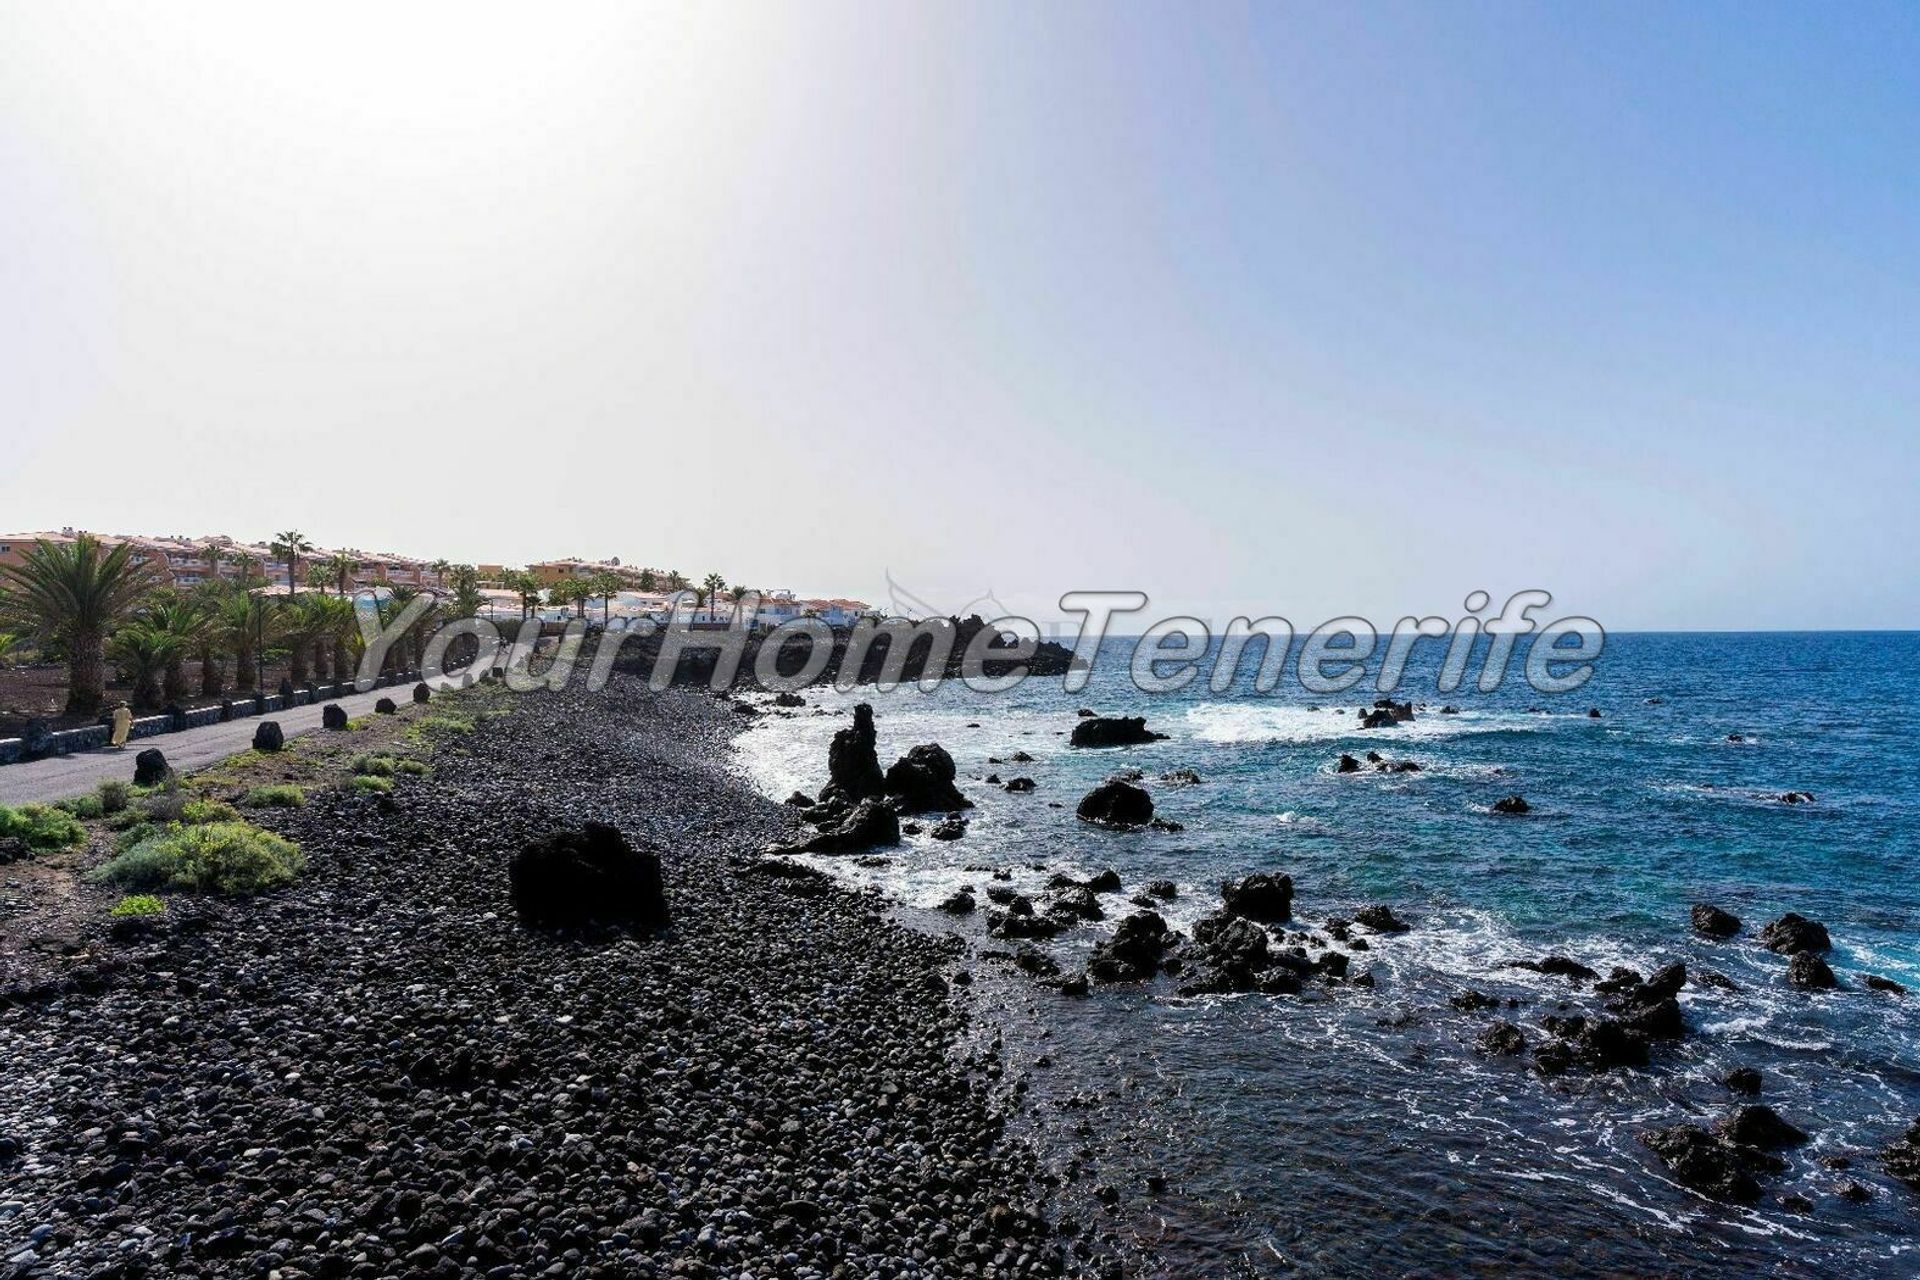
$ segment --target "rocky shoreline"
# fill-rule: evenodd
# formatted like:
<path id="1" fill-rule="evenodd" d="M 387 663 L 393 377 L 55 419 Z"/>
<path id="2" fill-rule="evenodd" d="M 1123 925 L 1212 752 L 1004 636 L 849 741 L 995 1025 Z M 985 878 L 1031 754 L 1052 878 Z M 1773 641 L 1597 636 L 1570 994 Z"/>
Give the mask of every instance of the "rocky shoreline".
<path id="1" fill-rule="evenodd" d="M 960 946 L 892 924 L 879 903 L 814 879 L 755 874 L 757 850 L 794 836 L 794 818 L 725 775 L 720 762 L 734 721 L 714 699 L 619 681 L 603 693 L 535 695 L 442 748 L 433 777 L 402 779 L 391 795 L 335 790 L 260 822 L 303 845 L 310 870 L 290 889 L 246 903 L 176 903 L 162 924 L 102 929 L 69 979 L 16 993 L 0 1013 L 0 1275 L 527 1276 L 1050 1276 L 1099 1270 L 1052 1228 L 1032 1151 L 1008 1134 L 1000 1062 L 972 1018 Z M 508 860 L 530 841 L 592 819 L 661 854 L 673 923 L 662 931 L 553 932 L 522 927 L 509 904 Z"/>

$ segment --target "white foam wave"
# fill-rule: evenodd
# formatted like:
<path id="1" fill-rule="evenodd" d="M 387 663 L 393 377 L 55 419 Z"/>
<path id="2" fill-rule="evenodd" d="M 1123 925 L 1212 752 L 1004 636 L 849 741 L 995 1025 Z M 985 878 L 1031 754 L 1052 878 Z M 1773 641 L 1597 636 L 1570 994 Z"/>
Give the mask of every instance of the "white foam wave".
<path id="1" fill-rule="evenodd" d="M 1534 714 L 1472 711 L 1443 715 L 1430 712 L 1390 729 L 1361 730 L 1351 708 L 1312 710 L 1303 706 L 1240 701 L 1207 703 L 1188 709 L 1186 719 L 1195 740 L 1218 743 L 1270 743 L 1307 744 L 1353 738 L 1382 743 L 1385 750 L 1397 742 L 1440 740 L 1485 733 L 1517 731 L 1534 732 L 1550 730 L 1557 721 L 1570 722 L 1573 718 Z"/>

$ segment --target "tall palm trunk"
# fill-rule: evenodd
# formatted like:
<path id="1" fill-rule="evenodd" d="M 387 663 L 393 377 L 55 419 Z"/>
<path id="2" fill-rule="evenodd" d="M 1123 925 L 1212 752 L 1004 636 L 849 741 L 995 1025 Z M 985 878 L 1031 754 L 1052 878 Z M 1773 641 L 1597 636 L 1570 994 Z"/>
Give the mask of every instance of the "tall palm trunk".
<path id="1" fill-rule="evenodd" d="M 314 672 L 317 678 L 326 678 L 329 673 L 329 663 L 330 649 L 325 639 L 315 639 L 312 644 L 312 664 Z"/>
<path id="2" fill-rule="evenodd" d="M 224 691 L 224 675 L 213 644 L 203 644 L 200 649 L 199 657 L 201 676 L 201 685 L 200 692 L 203 697 L 219 697 Z"/>
<path id="3" fill-rule="evenodd" d="M 164 668 L 164 678 L 163 697 L 168 704 L 180 704 L 188 698 L 188 686 L 185 670 L 185 655 L 176 649 L 173 655 L 167 661 Z"/>
<path id="4" fill-rule="evenodd" d="M 308 646 L 302 642 L 296 641 L 289 646 L 289 679 L 296 686 L 305 684 L 309 680 L 308 659 Z"/>
<path id="5" fill-rule="evenodd" d="M 236 691 L 240 693 L 250 693 L 254 691 L 256 678 L 255 657 L 251 637 L 234 646 L 235 680 Z"/>
<path id="6" fill-rule="evenodd" d="M 104 699 L 104 636 L 99 630 L 75 631 L 69 638 L 69 688 L 66 711 L 74 715 L 91 715 L 98 712 Z"/>
<path id="7" fill-rule="evenodd" d="M 331 652 L 334 675 L 337 680 L 345 679 L 353 674 L 351 655 L 344 639 L 336 638 L 332 641 Z"/>
<path id="8" fill-rule="evenodd" d="M 137 674 L 131 700 L 135 707 L 149 708 L 157 705 L 160 700 L 161 692 L 152 670 L 148 668 L 142 670 Z"/>

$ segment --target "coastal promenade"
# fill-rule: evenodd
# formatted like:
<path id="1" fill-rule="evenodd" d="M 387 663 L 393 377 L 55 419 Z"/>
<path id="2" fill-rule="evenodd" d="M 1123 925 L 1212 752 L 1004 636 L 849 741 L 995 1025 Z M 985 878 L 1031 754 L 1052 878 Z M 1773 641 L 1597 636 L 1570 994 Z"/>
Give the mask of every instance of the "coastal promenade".
<path id="1" fill-rule="evenodd" d="M 82 794 L 109 780 L 131 781 L 137 752 L 158 746 L 176 772 L 204 767 L 250 747 L 256 727 L 264 720 L 277 720 L 288 738 L 321 729 L 323 708 L 327 701 L 139 739 L 122 749 L 101 749 L 0 766 L 0 804 L 15 805 L 28 802 L 49 802 Z M 342 706 L 351 718 L 371 713 L 382 696 L 405 702 L 411 697 L 409 688 L 386 687 L 330 700 Z"/>

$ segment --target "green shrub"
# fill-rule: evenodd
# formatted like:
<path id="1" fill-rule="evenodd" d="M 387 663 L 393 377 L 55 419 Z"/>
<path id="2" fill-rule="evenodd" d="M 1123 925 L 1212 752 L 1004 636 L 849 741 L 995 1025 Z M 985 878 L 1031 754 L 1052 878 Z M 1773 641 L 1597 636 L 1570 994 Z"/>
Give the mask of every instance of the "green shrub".
<path id="1" fill-rule="evenodd" d="M 181 821 L 192 826 L 216 822 L 229 822 L 237 820 L 239 816 L 234 807 L 221 801 L 209 799 L 189 800 L 182 808 Z"/>
<path id="2" fill-rule="evenodd" d="M 118 779 L 101 783 L 97 791 L 97 796 L 102 813 L 108 815 L 121 813 L 127 809 L 131 800 L 132 788 L 129 783 Z"/>
<path id="3" fill-rule="evenodd" d="M 84 844 L 87 832 L 71 814 L 43 804 L 30 803 L 14 808 L 0 805 L 0 838 L 15 838 L 21 840 L 32 850 L 50 851 Z"/>
<path id="4" fill-rule="evenodd" d="M 94 820 L 103 816 L 104 810 L 97 795 L 85 795 L 56 801 L 55 807 L 82 821 Z"/>
<path id="5" fill-rule="evenodd" d="M 138 809 L 143 819 L 148 822 L 165 824 L 182 822 L 191 797 L 177 786 L 152 790 L 141 797 Z"/>
<path id="6" fill-rule="evenodd" d="M 243 806 L 251 808 L 297 808 L 305 805 L 308 796 L 303 788 L 292 784 L 274 784 L 254 787 L 247 792 L 241 802 Z"/>
<path id="7" fill-rule="evenodd" d="M 152 895 L 137 894 L 123 897 L 110 912 L 111 916 L 120 918 L 153 916 L 164 913 L 166 909 L 165 901 Z"/>
<path id="8" fill-rule="evenodd" d="M 363 754 L 354 758 L 351 764 L 352 772 L 357 775 L 387 778 L 393 777 L 396 771 L 395 763 L 392 759 L 377 755 Z"/>
<path id="9" fill-rule="evenodd" d="M 396 762 L 396 768 L 400 773 L 415 776 L 425 775 L 430 772 L 430 767 L 423 761 L 415 759 L 401 759 Z"/>
<path id="10" fill-rule="evenodd" d="M 362 775 L 352 778 L 351 786 L 358 791 L 383 794 L 392 792 L 394 784 L 390 776 Z"/>
<path id="11" fill-rule="evenodd" d="M 304 857 L 294 843 L 243 822 L 216 822 L 207 824 L 150 831 L 94 873 L 98 879 L 134 890 L 176 890 L 238 896 L 261 892 L 292 880 L 304 867 Z"/>

